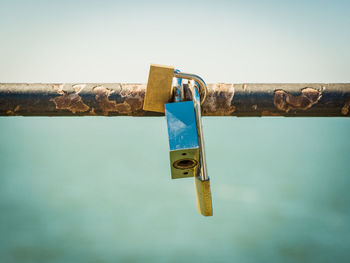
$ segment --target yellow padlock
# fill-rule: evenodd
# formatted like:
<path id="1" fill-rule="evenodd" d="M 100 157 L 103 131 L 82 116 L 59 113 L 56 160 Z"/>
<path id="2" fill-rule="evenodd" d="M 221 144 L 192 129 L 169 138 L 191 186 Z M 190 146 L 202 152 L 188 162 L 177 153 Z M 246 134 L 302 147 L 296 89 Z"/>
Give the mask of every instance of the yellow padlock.
<path id="1" fill-rule="evenodd" d="M 161 112 L 163 113 L 165 112 L 164 105 L 170 101 L 172 97 L 172 83 L 174 75 L 174 67 L 151 64 L 149 74 L 145 96 L 144 102 L 143 109 L 147 111 Z"/>

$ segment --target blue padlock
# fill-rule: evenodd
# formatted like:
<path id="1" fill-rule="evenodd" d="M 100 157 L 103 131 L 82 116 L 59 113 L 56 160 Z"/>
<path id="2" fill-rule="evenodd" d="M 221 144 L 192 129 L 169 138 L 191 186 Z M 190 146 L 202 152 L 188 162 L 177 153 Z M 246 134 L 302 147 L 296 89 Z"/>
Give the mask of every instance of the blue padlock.
<path id="1" fill-rule="evenodd" d="M 188 177 L 194 177 L 196 174 L 199 161 L 199 149 L 198 136 L 194 106 L 193 101 L 183 101 L 181 102 L 177 102 L 165 104 L 165 112 L 167 123 L 169 143 L 170 152 L 171 174 L 172 179 Z"/>

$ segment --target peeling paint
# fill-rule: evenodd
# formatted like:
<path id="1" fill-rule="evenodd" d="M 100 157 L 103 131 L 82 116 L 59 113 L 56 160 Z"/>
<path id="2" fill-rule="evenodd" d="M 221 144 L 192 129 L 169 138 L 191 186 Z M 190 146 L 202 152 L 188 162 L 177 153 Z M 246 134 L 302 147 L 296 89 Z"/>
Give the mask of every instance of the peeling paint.
<path id="1" fill-rule="evenodd" d="M 205 101 L 202 106 L 202 110 L 204 114 L 208 116 L 213 115 L 211 116 L 218 115 L 227 116 L 231 115 L 237 109 L 232 105 L 232 101 L 234 96 L 234 86 L 231 84 L 208 84 L 208 93 Z"/>
<path id="2" fill-rule="evenodd" d="M 125 98 L 125 102 L 129 105 L 131 110 L 130 113 L 132 112 L 136 112 L 141 111 L 143 107 L 144 97 L 145 94 L 144 91 L 146 87 L 145 85 L 127 84 L 122 84 L 121 97 Z"/>
<path id="3" fill-rule="evenodd" d="M 306 88 L 302 89 L 301 91 L 301 95 L 297 96 L 294 96 L 287 92 L 283 90 L 275 90 L 274 93 L 274 105 L 280 110 L 284 111 L 288 113 L 291 110 L 296 109 L 301 110 L 305 110 L 310 108 L 319 101 L 322 96 L 321 92 L 315 89 L 306 87 Z"/>
<path id="4" fill-rule="evenodd" d="M 118 112 L 118 113 L 131 115 L 137 112 L 142 110 L 144 94 L 144 87 L 140 87 L 140 85 L 126 84 L 121 86 L 122 88 L 120 94 L 124 100 L 121 104 L 113 100 L 109 100 L 109 96 L 114 92 L 100 85 L 92 89 L 96 95 L 96 99 L 104 115 L 108 115 L 110 111 L 111 112 Z"/>
<path id="5" fill-rule="evenodd" d="M 117 104 L 115 101 L 109 100 L 109 97 L 111 93 L 113 93 L 114 92 L 110 90 L 101 86 L 96 86 L 98 87 L 94 87 L 93 90 L 96 95 L 95 96 L 96 100 L 99 104 L 100 107 L 103 112 L 104 115 L 108 115 L 109 112 L 117 111 Z"/>
<path id="6" fill-rule="evenodd" d="M 64 85 L 62 84 L 53 84 L 53 87 L 56 92 L 61 95 L 65 95 L 65 92 L 63 90 Z"/>
<path id="7" fill-rule="evenodd" d="M 17 105 L 13 110 L 9 110 L 5 113 L 7 113 L 7 115 L 12 116 L 18 116 L 18 114 L 16 112 L 20 109 L 20 105 Z"/>
<path id="8" fill-rule="evenodd" d="M 350 101 L 350 96 L 348 96 L 345 101 L 345 103 L 341 110 L 341 112 L 343 115 L 347 115 L 349 113 Z"/>
<path id="9" fill-rule="evenodd" d="M 83 85 L 75 85 L 73 86 L 75 93 L 68 93 L 67 91 L 63 90 L 63 85 L 55 85 L 54 88 L 55 89 L 57 93 L 62 95 L 50 100 L 56 104 L 56 109 L 63 110 L 69 110 L 74 114 L 77 112 L 84 112 L 88 110 L 89 110 L 89 106 L 84 103 L 82 99 L 78 94 L 81 90 Z"/>
<path id="10" fill-rule="evenodd" d="M 77 85 L 73 85 L 72 87 L 77 95 L 79 93 L 86 87 L 86 84 L 75 84 Z"/>

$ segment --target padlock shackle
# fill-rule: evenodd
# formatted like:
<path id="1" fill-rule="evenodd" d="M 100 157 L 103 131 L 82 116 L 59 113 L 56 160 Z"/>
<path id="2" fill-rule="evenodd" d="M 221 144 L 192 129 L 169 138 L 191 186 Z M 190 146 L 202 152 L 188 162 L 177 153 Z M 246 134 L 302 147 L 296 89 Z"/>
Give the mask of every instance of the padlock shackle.
<path id="1" fill-rule="evenodd" d="M 202 127 L 201 118 L 201 102 L 199 92 L 197 88 L 199 86 L 195 85 L 197 84 L 193 85 L 190 82 L 188 86 L 192 94 L 192 99 L 194 104 L 196 121 L 197 125 L 198 140 L 200 152 L 199 153 L 200 166 L 198 170 L 199 176 L 200 181 L 205 181 L 209 180 L 208 174 L 207 173 L 206 160 L 204 147 L 204 143 Z M 204 80 L 203 82 L 206 88 L 206 86 Z"/>
<path id="2" fill-rule="evenodd" d="M 180 71 L 176 70 L 174 72 L 174 77 L 179 78 L 191 80 L 193 80 L 198 84 L 200 97 L 200 104 L 201 106 L 204 102 L 206 98 L 207 94 L 207 86 L 205 82 L 202 78 L 197 75 L 183 72 L 178 72 Z"/>

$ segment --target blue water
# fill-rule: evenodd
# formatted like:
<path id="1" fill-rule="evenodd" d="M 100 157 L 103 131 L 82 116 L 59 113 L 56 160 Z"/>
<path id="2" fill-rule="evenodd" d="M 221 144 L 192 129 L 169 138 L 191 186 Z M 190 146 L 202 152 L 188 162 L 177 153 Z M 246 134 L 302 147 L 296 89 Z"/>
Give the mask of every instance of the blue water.
<path id="1" fill-rule="evenodd" d="M 216 262 L 350 262 L 350 169 L 350 123 L 349 119 L 333 118 L 207 118 L 203 119 L 208 168 L 212 187 L 214 216 L 210 218 L 201 217 L 196 210 L 194 187 L 192 179 L 170 180 L 170 173 L 166 124 L 164 118 L 114 118 L 92 117 L 70 118 L 46 118 L 2 117 L 0 121 L 0 262 Z"/>

